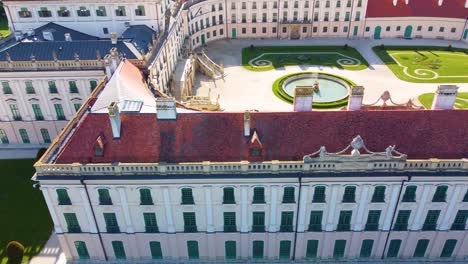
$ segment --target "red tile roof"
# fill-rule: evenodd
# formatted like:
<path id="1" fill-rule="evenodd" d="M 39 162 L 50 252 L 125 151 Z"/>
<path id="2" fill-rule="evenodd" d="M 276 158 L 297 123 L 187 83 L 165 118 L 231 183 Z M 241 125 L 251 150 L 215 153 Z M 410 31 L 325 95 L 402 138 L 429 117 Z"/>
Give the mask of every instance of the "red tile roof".
<path id="1" fill-rule="evenodd" d="M 361 135 L 369 149 L 373 151 L 383 151 L 390 145 L 395 145 L 398 151 L 407 154 L 409 159 L 444 158 L 468 158 L 468 142 L 467 138 L 468 124 L 468 111 L 458 110 L 450 111 L 351 111 L 267 113 L 251 113 L 251 131 L 257 131 L 263 150 L 262 156 L 264 160 L 302 160 L 303 156 L 317 151 L 321 146 L 325 146 L 329 152 L 337 152 L 347 146 L 356 135 Z M 243 113 L 192 113 L 179 114 L 176 121 L 162 121 L 156 119 L 156 114 L 121 114 L 122 126 L 121 139 L 113 139 L 108 114 L 90 114 L 84 119 L 57 158 L 56 163 L 68 163 L 75 162 L 88 163 L 111 162 L 186 162 L 209 161 L 233 161 L 248 160 L 250 142 L 251 138 L 243 137 Z M 106 138 L 103 157 L 94 157 L 93 147 L 96 140 L 101 134 Z"/>
<path id="2" fill-rule="evenodd" d="M 439 0 L 409 0 L 409 5 L 405 4 L 405 0 L 398 0 L 396 6 L 393 5 L 393 0 L 368 0 L 366 15 L 368 18 L 391 17 L 438 17 L 468 19 L 468 8 L 465 8 L 466 0 L 444 0 L 441 6 L 438 5 Z"/>

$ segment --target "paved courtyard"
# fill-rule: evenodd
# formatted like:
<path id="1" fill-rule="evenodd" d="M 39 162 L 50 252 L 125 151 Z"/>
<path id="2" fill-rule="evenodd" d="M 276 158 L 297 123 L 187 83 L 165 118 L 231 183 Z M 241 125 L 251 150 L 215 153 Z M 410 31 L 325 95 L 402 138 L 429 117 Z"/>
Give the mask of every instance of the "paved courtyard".
<path id="1" fill-rule="evenodd" d="M 410 98 L 414 98 L 423 93 L 434 92 L 438 84 L 430 83 L 412 83 L 400 80 L 391 71 L 372 50 L 372 47 L 382 44 L 386 45 L 417 46 L 440 46 L 447 47 L 450 43 L 453 47 L 468 48 L 467 43 L 439 40 L 423 40 L 417 39 L 413 40 L 395 39 L 373 40 L 353 40 L 337 38 L 327 39 L 320 38 L 303 40 L 247 39 L 223 40 L 211 43 L 205 48 L 206 53 L 215 61 L 224 65 L 226 77 L 213 81 L 203 77 L 197 80 L 196 94 L 200 96 L 207 96 L 210 91 L 211 100 L 216 101 L 218 95 L 222 110 L 229 111 L 257 110 L 264 111 L 291 111 L 293 106 L 282 101 L 275 96 L 272 91 L 272 84 L 278 78 L 286 74 L 304 71 L 316 71 L 340 75 L 351 80 L 356 83 L 365 87 L 364 103 L 369 104 L 375 102 L 385 90 L 390 91 L 393 101 L 400 103 L 406 103 Z M 247 70 L 241 66 L 241 49 L 251 45 L 258 46 L 303 46 L 312 45 L 316 46 L 331 45 L 341 46 L 347 43 L 359 51 L 369 64 L 369 68 L 361 71 L 351 71 L 321 66 L 306 65 L 290 66 L 263 72 L 255 72 Z M 468 91 L 468 83 L 459 83 L 460 91 Z"/>

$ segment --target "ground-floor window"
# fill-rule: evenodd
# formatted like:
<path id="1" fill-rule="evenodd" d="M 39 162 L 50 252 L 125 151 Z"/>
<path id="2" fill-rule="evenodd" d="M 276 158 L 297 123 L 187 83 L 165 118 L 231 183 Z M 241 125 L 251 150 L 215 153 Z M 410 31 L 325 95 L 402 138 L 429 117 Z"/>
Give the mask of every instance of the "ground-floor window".
<path id="1" fill-rule="evenodd" d="M 303 27 L 302 30 L 303 33 L 307 33 L 307 27 Z"/>
<path id="2" fill-rule="evenodd" d="M 282 30 L 283 33 L 286 33 L 287 32 L 287 28 L 285 27 L 283 27 Z"/>
<path id="3" fill-rule="evenodd" d="M 401 244 L 402 241 L 398 239 L 393 239 L 395 240 L 391 240 L 389 246 L 387 253 L 387 258 L 394 258 L 398 256 L 398 254 Z"/>
<path id="4" fill-rule="evenodd" d="M 187 241 L 187 246 L 188 258 L 191 259 L 198 259 L 199 257 L 199 253 L 198 242 L 196 241 Z"/>
<path id="5" fill-rule="evenodd" d="M 424 257 L 429 243 L 429 240 L 427 239 L 421 239 L 419 240 L 418 240 L 413 256 L 414 257 L 416 258 L 417 257 L 421 258 Z"/>
<path id="6" fill-rule="evenodd" d="M 391 27 L 389 26 L 387 26 L 386 29 L 387 32 L 391 31 Z"/>
<path id="7" fill-rule="evenodd" d="M 0 129 L 0 137 L 2 144 L 9 144 L 9 140 L 5 131 L 6 130 Z"/>
<path id="8" fill-rule="evenodd" d="M 417 26 L 417 31 L 421 31 L 422 30 L 422 26 Z"/>
<path id="9" fill-rule="evenodd" d="M 256 28 L 254 28 L 256 27 L 252 28 L 252 34 L 256 34 Z"/>
<path id="10" fill-rule="evenodd" d="M 284 241 L 280 241 L 279 258 L 282 259 L 288 259 L 290 258 L 291 248 L 291 241 L 287 240 L 282 240 Z"/>
<path id="11" fill-rule="evenodd" d="M 76 241 L 74 242 L 77 253 L 80 260 L 88 259 L 90 258 L 85 242 L 81 241 Z"/>
<path id="12" fill-rule="evenodd" d="M 325 26 L 324 28 L 323 26 L 323 33 L 327 33 L 328 29 L 329 28 Z"/>
<path id="13" fill-rule="evenodd" d="M 224 33 L 223 29 L 220 29 L 220 35 L 223 35 Z"/>
<path id="14" fill-rule="evenodd" d="M 366 27 L 365 30 L 367 32 L 371 31 L 370 30 L 370 27 Z"/>
<path id="15" fill-rule="evenodd" d="M 226 259 L 236 259 L 236 241 L 226 241 L 225 244 L 225 255 Z"/>
<path id="16" fill-rule="evenodd" d="M 262 28 L 262 32 L 263 34 L 267 33 L 267 28 L 265 27 Z"/>
<path id="17" fill-rule="evenodd" d="M 346 244 L 346 240 L 336 240 L 335 243 L 333 253 L 333 257 L 336 258 L 340 258 L 344 257 L 345 250 Z"/>
<path id="18" fill-rule="evenodd" d="M 123 242 L 121 241 L 112 241 L 112 245 L 116 260 L 117 259 L 126 259 L 126 254 L 124 248 Z"/>
<path id="19" fill-rule="evenodd" d="M 318 245 L 319 241 L 317 240 L 309 240 L 307 241 L 306 252 L 306 258 L 316 258 L 318 253 Z"/>
<path id="20" fill-rule="evenodd" d="M 156 241 L 152 241 L 149 243 L 150 247 L 150 248 L 152 259 L 162 259 L 163 257 L 161 246 L 160 242 Z"/>
<path id="21" fill-rule="evenodd" d="M 367 258 L 371 256 L 371 254 L 373 246 L 374 240 L 368 239 L 366 239 L 362 241 L 362 243 L 360 253 L 360 257 L 363 258 Z"/>
<path id="22" fill-rule="evenodd" d="M 397 26 L 396 31 L 400 31 L 401 30 L 401 26 Z"/>
<path id="23" fill-rule="evenodd" d="M 246 34 L 246 28 L 242 28 L 242 34 Z"/>
<path id="24" fill-rule="evenodd" d="M 259 259 L 263 258 L 264 244 L 264 242 L 262 241 L 253 241 L 252 253 L 252 257 L 255 259 Z"/>
<path id="25" fill-rule="evenodd" d="M 317 27 L 313 27 L 313 33 L 316 33 L 318 29 Z"/>
<path id="26" fill-rule="evenodd" d="M 343 28 L 343 32 L 346 33 L 348 32 L 348 26 L 344 26 Z"/>
<path id="27" fill-rule="evenodd" d="M 448 258 L 452 256 L 454 250 L 457 243 L 457 240 L 455 239 L 447 239 L 445 243 L 442 250 L 440 257 L 443 258 Z"/>
<path id="28" fill-rule="evenodd" d="M 273 27 L 272 29 L 272 33 L 276 33 L 276 27 Z"/>

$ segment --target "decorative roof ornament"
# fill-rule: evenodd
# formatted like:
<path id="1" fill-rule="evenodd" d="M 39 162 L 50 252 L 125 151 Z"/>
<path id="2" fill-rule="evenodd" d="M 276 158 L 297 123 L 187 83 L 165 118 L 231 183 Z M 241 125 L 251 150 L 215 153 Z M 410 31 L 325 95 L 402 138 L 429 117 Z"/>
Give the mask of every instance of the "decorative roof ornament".
<path id="1" fill-rule="evenodd" d="M 415 104 L 412 99 L 409 99 L 409 101 L 405 103 L 397 103 L 393 101 L 391 95 L 389 91 L 384 91 L 380 97 L 374 103 L 368 104 L 363 104 L 363 107 L 368 108 L 382 108 L 380 109 L 393 108 L 405 109 L 416 110 L 421 110 L 425 108 L 423 107 Z M 382 101 L 382 103 L 379 102 Z"/>
<path id="2" fill-rule="evenodd" d="M 74 53 L 74 57 L 75 61 L 79 61 L 80 59 L 79 54 L 78 53 Z"/>
<path id="3" fill-rule="evenodd" d="M 9 53 L 10 52 L 6 52 L 5 57 L 6 55 L 6 60 L 9 62 L 11 62 L 11 57 Z"/>
<path id="4" fill-rule="evenodd" d="M 31 54 L 30 58 L 32 62 L 35 62 L 36 60 L 36 58 L 34 54 Z"/>
<path id="5" fill-rule="evenodd" d="M 52 50 L 52 56 L 54 61 L 57 61 L 58 59 L 58 58 L 57 54 L 55 50 Z"/>

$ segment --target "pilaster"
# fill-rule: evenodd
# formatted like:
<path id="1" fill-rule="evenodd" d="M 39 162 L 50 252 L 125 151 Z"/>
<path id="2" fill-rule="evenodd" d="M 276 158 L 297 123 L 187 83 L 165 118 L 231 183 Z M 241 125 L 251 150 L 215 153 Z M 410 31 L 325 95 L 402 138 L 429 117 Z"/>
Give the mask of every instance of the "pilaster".
<path id="1" fill-rule="evenodd" d="M 125 192 L 125 187 L 117 187 L 119 194 L 124 215 L 127 226 L 126 231 L 128 233 L 134 233 L 134 230 L 130 213 L 128 205 L 127 198 Z"/>
<path id="2" fill-rule="evenodd" d="M 398 200 L 398 195 L 401 187 L 398 186 L 398 185 L 394 185 L 392 186 L 392 190 L 390 202 L 388 209 L 385 215 L 385 219 L 384 224 L 382 229 L 383 231 L 387 231 L 390 230 L 393 217 L 393 213 L 397 204 Z"/>
<path id="3" fill-rule="evenodd" d="M 212 199 L 211 194 L 211 190 L 212 186 L 208 185 L 202 186 L 205 193 L 206 213 L 207 232 L 210 233 L 214 232 L 213 217 Z"/>
<path id="4" fill-rule="evenodd" d="M 368 202 L 367 200 L 370 187 L 370 185 L 365 184 L 367 185 L 363 185 L 362 190 L 360 197 L 359 205 L 356 220 L 356 222 L 353 229 L 355 231 L 362 231 L 364 225 L 362 224 L 366 221 L 365 218 L 364 211 L 365 213 Z"/>
<path id="5" fill-rule="evenodd" d="M 49 188 L 45 187 L 42 187 L 41 189 L 43 193 L 43 195 L 53 222 L 54 224 L 54 228 L 56 233 L 63 233 L 60 222 L 56 213 L 54 206 L 50 197 Z"/>
<path id="6" fill-rule="evenodd" d="M 168 187 L 162 187 L 163 191 L 163 195 L 164 201 L 165 212 L 167 224 L 167 232 L 170 233 L 175 233 L 175 229 L 173 220 L 173 216 L 170 198 L 169 191 Z"/>
<path id="7" fill-rule="evenodd" d="M 297 232 L 304 232 L 305 228 L 305 223 L 306 207 L 307 203 L 309 186 L 302 186 L 301 189 L 303 190 L 299 190 L 301 193 L 301 197 L 300 201 L 297 201 L 301 204 L 299 204 L 298 221 Z"/>
<path id="8" fill-rule="evenodd" d="M 328 210 L 328 215 L 325 228 L 326 231 L 333 231 L 334 229 L 334 223 L 335 221 L 334 216 L 336 208 L 335 209 L 337 201 L 338 191 L 340 187 L 338 184 L 335 184 L 331 186 L 332 191 L 330 203 Z"/>
<path id="9" fill-rule="evenodd" d="M 86 216 L 88 220 L 89 225 L 90 233 L 97 233 L 97 226 L 94 218 L 92 212 L 90 205 L 90 200 L 89 202 L 88 197 L 84 188 L 80 188 L 80 194 L 83 204 L 83 206 L 85 210 Z"/>
<path id="10" fill-rule="evenodd" d="M 270 205 L 270 219 L 269 232 L 276 232 L 277 230 L 276 218 L 277 218 L 276 210 L 277 204 L 277 198 L 278 186 L 274 185 L 276 186 L 271 186 L 271 195 L 270 200 L 271 204 Z"/>
<path id="11" fill-rule="evenodd" d="M 249 187 L 245 185 L 242 185 L 241 188 L 241 233 L 245 233 L 249 231 L 248 224 L 248 189 Z"/>
<path id="12" fill-rule="evenodd" d="M 432 186 L 428 184 L 423 185 L 423 193 L 419 202 L 415 217 L 411 226 L 410 230 L 414 230 L 413 231 L 421 229 L 424 221 L 424 217 L 423 214 Z"/>
<path id="13" fill-rule="evenodd" d="M 442 230 L 449 230 L 451 226 L 451 222 L 450 221 L 452 217 L 455 213 L 455 208 L 457 204 L 457 202 L 462 199 L 460 199 L 460 194 L 463 188 L 463 185 L 456 185 L 452 196 L 451 197 L 447 210 L 445 213 L 439 229 Z"/>

